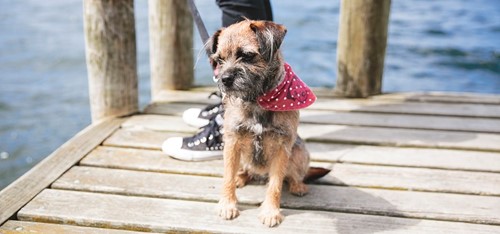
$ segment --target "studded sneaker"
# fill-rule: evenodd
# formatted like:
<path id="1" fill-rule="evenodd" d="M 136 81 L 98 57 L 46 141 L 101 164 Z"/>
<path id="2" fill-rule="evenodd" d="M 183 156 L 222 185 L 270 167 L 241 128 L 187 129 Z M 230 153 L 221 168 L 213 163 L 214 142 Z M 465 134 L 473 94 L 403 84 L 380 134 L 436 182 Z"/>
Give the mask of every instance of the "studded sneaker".
<path id="1" fill-rule="evenodd" d="M 183 112 L 183 118 L 184 122 L 192 126 L 197 127 L 202 127 L 207 125 L 211 119 L 212 119 L 219 114 L 223 112 L 223 107 L 221 102 L 215 104 L 209 105 L 202 109 L 200 108 L 190 108 Z M 210 97 L 215 96 L 221 98 L 221 94 L 217 92 L 213 92 L 215 93 L 210 94 L 209 99 Z"/>
<path id="2" fill-rule="evenodd" d="M 162 147 L 163 152 L 176 159 L 188 161 L 198 161 L 222 159 L 223 152 L 222 151 L 224 145 L 222 139 L 222 123 L 223 119 L 221 114 L 218 114 L 209 120 L 207 125 L 201 128 L 199 132 L 193 136 L 189 137 L 175 137 L 169 138 L 163 142 Z"/>

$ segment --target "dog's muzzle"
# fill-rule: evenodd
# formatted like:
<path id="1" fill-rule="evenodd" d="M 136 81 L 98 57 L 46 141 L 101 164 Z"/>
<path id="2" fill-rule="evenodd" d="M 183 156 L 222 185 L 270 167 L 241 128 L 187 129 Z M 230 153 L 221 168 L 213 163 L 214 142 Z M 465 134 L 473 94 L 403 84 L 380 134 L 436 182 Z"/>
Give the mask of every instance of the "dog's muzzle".
<path id="1" fill-rule="evenodd" d="M 231 87 L 233 85 L 235 78 L 236 77 L 232 74 L 225 73 L 227 74 L 224 74 L 220 77 L 221 81 L 222 82 L 224 86 L 229 87 Z"/>

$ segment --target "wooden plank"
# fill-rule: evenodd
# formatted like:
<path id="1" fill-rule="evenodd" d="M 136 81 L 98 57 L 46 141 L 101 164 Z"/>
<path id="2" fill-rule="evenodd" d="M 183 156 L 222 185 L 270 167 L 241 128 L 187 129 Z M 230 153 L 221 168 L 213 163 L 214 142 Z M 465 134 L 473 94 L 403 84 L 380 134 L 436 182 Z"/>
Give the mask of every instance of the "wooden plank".
<path id="1" fill-rule="evenodd" d="M 166 132 L 160 132 L 148 130 L 138 129 L 120 129 L 103 142 L 103 145 L 112 146 L 126 147 L 130 147 L 146 149 L 157 149 L 161 148 L 162 143 L 169 137 L 180 136 L 188 136 L 184 133 Z"/>
<path id="2" fill-rule="evenodd" d="M 141 129 L 145 129 L 157 131 L 167 131 L 187 133 L 191 133 L 196 132 L 199 128 L 192 127 L 187 124 L 179 117 L 174 116 L 156 115 L 134 115 L 122 124 L 122 128 Z"/>
<path id="3" fill-rule="evenodd" d="M 393 114 L 402 118 L 406 116 L 411 116 L 411 118 L 424 119 L 427 117 L 432 120 L 442 117 L 450 117 L 454 122 L 461 119 L 458 117 L 473 118 L 481 118 L 477 121 L 492 119 L 497 121 L 500 116 L 500 112 L 496 111 L 499 107 L 492 105 L 488 106 L 467 104 L 467 106 L 460 104 L 424 103 L 407 103 L 403 102 L 392 104 L 394 101 L 382 100 L 369 101 L 370 99 L 363 100 L 355 99 L 328 99 L 322 103 L 314 104 L 300 113 L 306 113 L 310 112 L 315 113 L 327 113 L 323 111 L 332 111 L 336 113 L 349 112 L 347 113 L 372 114 Z M 199 102 L 169 103 L 155 102 L 146 107 L 143 113 L 150 114 L 155 114 L 174 115 L 181 116 L 183 111 L 189 108 L 202 108 L 208 105 Z M 481 121 L 480 123 L 467 123 L 474 125 L 482 125 Z M 451 125 L 443 121 L 446 126 Z M 431 123 L 434 126 L 440 126 L 435 124 Z M 460 125 L 455 127 L 462 128 Z M 375 105 L 370 105 L 371 102 Z"/>
<path id="4" fill-rule="evenodd" d="M 12 183 L 0 192 L 0 205 L 1 209 L 0 216 L 0 224 L 4 222 L 9 218 L 43 189 L 47 187 L 56 179 L 98 145 L 107 137 L 118 128 L 125 119 L 123 118 L 116 118 L 103 121 L 97 124 L 90 125 L 68 141 L 18 179 Z"/>
<path id="5" fill-rule="evenodd" d="M 464 195 L 440 193 L 416 192 L 334 186 L 310 185 L 310 193 L 305 197 L 296 197 L 285 191 L 282 195 L 282 204 L 284 208 L 333 211 L 403 217 L 491 224 L 500 224 L 500 197 Z M 51 188 L 120 194 L 132 196 L 144 196 L 217 202 L 222 188 L 222 178 L 158 173 L 98 168 L 74 167 L 53 184 Z M 257 205 L 263 201 L 266 186 L 262 185 L 249 185 L 237 190 L 238 199 L 242 204 Z"/>
<path id="6" fill-rule="evenodd" d="M 60 233 L 83 234 L 102 234 L 106 233 L 113 234 L 138 234 L 143 232 L 138 232 L 123 230 L 119 230 L 98 228 L 84 227 L 68 225 L 33 222 L 18 221 L 14 220 L 10 220 L 0 227 L 0 234 L 5 232 L 10 233 Z"/>
<path id="7" fill-rule="evenodd" d="M 185 174 L 191 174 L 213 176 L 221 176 L 222 168 L 222 160 L 215 160 L 200 162 L 193 162 L 176 160 L 157 150 L 148 150 L 124 148 L 105 147 L 98 147 L 81 160 L 80 165 L 87 166 L 93 166 L 110 168 L 114 168 L 134 170 L 151 171 L 172 173 Z"/>
<path id="8" fill-rule="evenodd" d="M 361 187 L 390 189 L 416 191 L 439 192 L 467 194 L 500 196 L 500 174 L 493 173 L 470 172 L 430 169 L 391 167 L 360 165 L 346 164 L 335 164 L 332 166 L 328 166 L 333 172 L 318 181 L 320 183 L 334 185 L 341 185 Z"/>
<path id="9" fill-rule="evenodd" d="M 346 99 L 326 97 L 320 98 L 307 110 L 328 110 L 333 111 L 356 112 L 383 113 L 406 114 L 446 116 L 469 117 L 500 118 L 500 105 L 461 103 L 446 103 L 432 102 L 428 103 L 422 102 L 408 102 L 404 100 L 375 98 L 371 99 Z M 182 103 L 211 104 L 217 102 L 217 100 L 207 98 L 209 92 L 172 91 L 163 91 L 159 101 L 151 105 L 162 105 L 161 103 Z"/>
<path id="10" fill-rule="evenodd" d="M 497 153 L 438 149 L 403 148 L 391 147 L 355 145 L 332 144 L 311 142 L 306 144 L 311 154 L 313 160 L 325 162 L 336 162 L 351 163 L 371 165 L 394 166 L 413 167 L 454 170 L 460 170 L 484 172 L 500 172 L 500 155 Z M 126 165 L 130 164 L 132 166 L 136 165 L 139 167 L 144 166 L 145 170 L 152 170 L 161 166 L 170 164 L 170 157 L 159 151 L 161 145 L 154 145 L 155 151 L 144 150 L 124 149 L 109 147 L 100 147 L 91 152 L 88 157 L 84 158 L 81 163 L 91 165 L 98 165 L 102 162 L 105 167 L 118 166 L 122 163 L 127 169 Z M 201 169 L 202 162 L 199 168 L 197 162 L 189 162 L 185 164 L 176 166 L 183 168 L 191 168 Z M 153 161 L 150 165 L 146 165 L 149 161 L 142 158 L 144 157 L 149 158 Z M 154 161 L 161 162 L 157 165 Z M 145 165 L 138 163 L 143 161 Z M 127 163 L 130 159 L 131 163 Z"/>
<path id="11" fill-rule="evenodd" d="M 208 98 L 211 92 L 201 91 L 191 91 L 171 90 L 165 90 L 160 92 L 155 100 L 156 103 L 160 103 L 165 102 L 170 103 L 174 102 L 183 103 L 189 103 L 208 104 L 212 104 L 221 100 L 211 99 Z"/>
<path id="12" fill-rule="evenodd" d="M 410 129 L 397 129 L 374 127 L 359 127 L 353 126 L 329 125 L 301 124 L 298 129 L 299 135 L 309 141 L 328 142 L 335 143 L 364 144 L 386 146 L 413 147 L 452 149 L 486 151 L 500 152 L 500 134 L 479 133 L 444 131 L 434 131 Z"/>
<path id="13" fill-rule="evenodd" d="M 413 129 L 436 130 L 467 131 L 489 133 L 500 133 L 500 119 L 482 118 L 476 118 L 433 116 L 390 114 L 341 112 L 335 111 L 322 111 L 306 110 L 300 112 L 300 119 L 301 123 L 325 124 L 330 124 L 356 126 L 379 127 L 402 128 Z M 149 112 L 157 114 L 135 115 L 123 124 L 127 127 L 136 126 L 153 130 L 164 131 L 189 132 L 193 132 L 197 129 L 185 124 L 181 117 L 167 116 L 163 114 L 180 116 L 184 110 L 193 107 L 200 107 L 200 105 L 180 104 L 169 104 L 175 108 L 151 108 Z"/>
<path id="14" fill-rule="evenodd" d="M 356 112 L 386 113 L 407 114 L 429 115 L 442 116 L 479 117 L 500 118 L 500 105 L 484 105 L 472 104 L 450 103 L 429 103 L 407 102 L 395 100 L 362 99 L 321 99 L 321 98 L 308 108 L 314 110 L 330 110 Z"/>
<path id="15" fill-rule="evenodd" d="M 319 181 L 320 183 L 334 185 L 341 185 L 406 190 L 470 194 L 493 195 L 500 196 L 500 174 L 492 173 L 470 172 L 416 168 L 408 168 L 346 164 L 314 163 L 314 165 L 332 169 L 332 173 Z M 221 177 L 223 171 L 222 160 L 203 162 L 188 162 L 175 160 L 157 151 L 150 151 L 107 148 L 103 147 L 95 150 L 81 161 L 81 165 L 126 169 L 184 174 L 205 175 Z"/>
<path id="16" fill-rule="evenodd" d="M 361 113 L 330 111 L 318 111 L 306 110 L 301 112 L 301 117 L 300 121 L 303 123 L 328 124 L 347 125 L 354 126 L 382 127 L 416 129 L 433 130 L 467 131 L 472 132 L 495 133 L 500 133 L 500 119 L 482 118 L 458 117 L 438 116 L 416 115 L 389 114 L 371 113 Z"/>
<path id="17" fill-rule="evenodd" d="M 46 190 L 20 211 L 19 215 L 22 220 L 41 220 L 60 223 L 64 222 L 79 225 L 90 225 L 133 230 L 164 232 L 199 231 L 223 233 L 347 233 L 371 233 L 375 232 L 394 233 L 494 233 L 500 231 L 500 227 L 496 226 L 428 220 L 422 220 L 366 215 L 319 211 L 284 209 L 285 221 L 276 228 L 269 229 L 260 224 L 257 218 L 259 210 L 255 207 L 240 206 L 241 212 L 239 217 L 231 221 L 222 220 L 215 214 L 216 204 L 212 203 L 139 197 L 130 197 L 117 195 L 88 193 L 69 191 Z M 306 220 L 308 225 L 303 225 Z"/>
<path id="18" fill-rule="evenodd" d="M 168 115 L 182 116 L 182 113 L 186 110 L 190 108 L 198 108 L 202 109 L 207 106 L 207 104 L 193 103 L 170 103 L 154 102 L 145 107 L 143 113 L 146 114 Z"/>
<path id="19" fill-rule="evenodd" d="M 497 152 L 485 152 L 443 149 L 419 148 L 406 148 L 379 146 L 344 144 L 313 142 L 308 142 L 307 146 L 310 152 L 313 160 L 332 162 L 341 162 L 365 164 L 431 168 L 491 172 L 500 172 L 500 154 Z M 173 136 L 186 136 L 181 134 L 140 130 L 130 132 L 126 130 L 119 130 L 110 138 L 105 143 L 105 145 L 160 150 L 162 142 L 167 138 Z"/>
<path id="20" fill-rule="evenodd" d="M 301 124 L 299 127 L 299 135 L 310 142 L 346 143 L 349 144 L 363 144 L 385 146 L 436 148 L 445 149 L 470 150 L 500 152 L 500 134 L 460 132 L 450 131 L 435 131 L 412 129 L 380 128 L 381 127 L 361 127 L 353 126 L 333 125 Z M 106 145 L 115 146 L 126 146 L 153 149 L 157 149 L 165 139 L 171 136 L 186 136 L 196 133 L 193 131 L 189 134 L 186 133 L 160 132 L 143 129 L 154 129 L 164 131 L 179 129 L 174 125 L 182 123 L 170 124 L 155 124 L 152 122 L 143 122 L 141 127 L 120 130 L 103 143 Z"/>
<path id="21" fill-rule="evenodd" d="M 391 93 L 380 95 L 376 95 L 369 98 L 376 99 L 387 99 L 407 101 L 418 102 L 431 102 L 454 103 L 484 104 L 499 105 L 500 103 L 500 96 L 496 95 L 473 93 L 447 92 L 437 92 L 433 91 L 431 92 L 415 92 L 395 93 Z"/>
<path id="22" fill-rule="evenodd" d="M 384 99 L 408 102 L 424 102 L 453 103 L 485 104 L 500 104 L 500 95 L 479 93 L 457 92 L 425 91 L 419 91 L 417 92 L 409 92 L 387 93 L 371 96 L 367 99 L 363 100 L 378 99 Z M 173 92 L 178 95 L 184 95 L 186 96 L 190 93 L 196 93 L 200 99 L 206 99 L 209 93 L 211 93 L 219 90 L 213 86 L 202 86 L 200 87 L 194 87 L 187 91 L 180 91 L 180 93 L 175 93 L 178 91 L 165 91 L 163 101 L 170 101 L 173 95 L 169 95 L 168 92 Z M 312 89 L 316 96 L 324 98 L 332 98 L 339 99 L 339 97 L 335 96 L 332 88 L 318 87 L 313 87 Z"/>
<path id="23" fill-rule="evenodd" d="M 388 147 L 380 146 L 359 145 L 337 144 L 331 144 L 312 142 L 308 142 L 307 147 L 311 153 L 311 158 L 318 161 L 351 163 L 373 165 L 399 166 L 455 170 L 459 170 L 489 172 L 500 172 L 500 153 L 441 149 L 411 148 Z"/>

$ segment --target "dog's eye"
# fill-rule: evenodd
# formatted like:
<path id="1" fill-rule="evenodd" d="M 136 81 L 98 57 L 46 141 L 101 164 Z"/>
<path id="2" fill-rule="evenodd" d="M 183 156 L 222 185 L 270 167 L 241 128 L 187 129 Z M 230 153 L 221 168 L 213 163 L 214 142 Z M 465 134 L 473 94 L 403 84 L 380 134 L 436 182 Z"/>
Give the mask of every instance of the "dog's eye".
<path id="1" fill-rule="evenodd" d="M 222 64 L 224 62 L 224 58 L 223 60 L 222 58 L 218 56 L 218 57 L 215 58 L 215 60 L 218 64 Z"/>
<path id="2" fill-rule="evenodd" d="M 245 62 L 249 62 L 253 61 L 253 60 L 257 54 L 252 52 L 244 52 L 242 53 L 241 53 L 239 57 Z"/>

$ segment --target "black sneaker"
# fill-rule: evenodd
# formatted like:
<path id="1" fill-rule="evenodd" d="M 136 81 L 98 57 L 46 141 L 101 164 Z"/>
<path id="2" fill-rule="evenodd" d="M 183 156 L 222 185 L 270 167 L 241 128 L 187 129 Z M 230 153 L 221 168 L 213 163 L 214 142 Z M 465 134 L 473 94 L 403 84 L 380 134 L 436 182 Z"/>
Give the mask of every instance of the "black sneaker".
<path id="1" fill-rule="evenodd" d="M 218 114 L 209 121 L 207 125 L 202 128 L 198 133 L 191 137 L 175 137 L 169 138 L 163 142 L 162 147 L 163 152 L 174 158 L 187 161 L 198 161 L 222 159 L 223 155 L 223 148 L 224 144 L 222 140 L 222 115 Z"/>
<path id="2" fill-rule="evenodd" d="M 190 108 L 183 112 L 183 118 L 184 122 L 192 126 L 198 127 L 202 127 L 208 125 L 210 120 L 214 118 L 219 114 L 223 112 L 223 107 L 221 102 L 218 103 L 209 105 L 202 109 L 198 108 Z M 216 92 L 215 92 L 211 94 L 210 94 L 209 98 L 215 95 L 216 96 L 220 98 L 221 97 L 220 93 Z"/>

